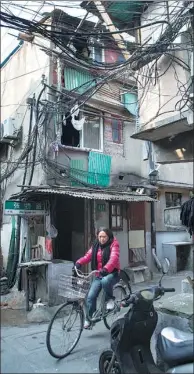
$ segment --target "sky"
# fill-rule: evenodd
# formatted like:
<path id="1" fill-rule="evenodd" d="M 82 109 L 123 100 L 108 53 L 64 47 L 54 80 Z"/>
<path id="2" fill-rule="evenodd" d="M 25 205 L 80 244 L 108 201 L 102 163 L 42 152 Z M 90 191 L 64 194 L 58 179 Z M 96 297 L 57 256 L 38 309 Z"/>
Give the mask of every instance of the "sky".
<path id="1" fill-rule="evenodd" d="M 85 14 L 85 10 L 81 9 L 79 5 L 81 1 L 37 1 L 33 0 L 29 1 L 24 0 L 18 1 L 12 1 L 6 0 L 8 1 L 1 1 L 1 11 L 8 13 L 12 13 L 17 16 L 31 20 L 35 20 L 37 21 L 42 18 L 41 14 L 45 12 L 49 12 L 53 10 L 54 6 L 61 9 L 70 15 L 82 18 Z M 16 30 L 5 28 L 1 28 L 1 63 L 5 59 L 18 44 L 19 41 L 17 39 L 18 32 Z M 89 15 L 88 19 L 94 19 L 95 17 Z M 50 3 L 50 5 L 44 5 L 44 3 Z M 37 17 L 36 12 L 40 12 Z M 10 33 L 16 36 L 8 35 Z"/>
<path id="2" fill-rule="evenodd" d="M 8 0 L 1 0 L 1 11 L 8 13 L 13 14 L 17 16 L 31 20 L 35 20 L 37 21 L 42 18 L 42 13 L 47 12 L 51 12 L 55 7 L 61 9 L 70 15 L 82 18 L 87 12 L 80 7 L 81 1 L 56 0 L 52 1 L 51 0 L 45 1 L 39 1 L 33 0 L 29 1 L 23 0 L 19 1 L 19 0 L 12 1 Z M 18 44 L 19 41 L 17 39 L 18 32 L 16 30 L 5 28 L 1 28 L 1 63 L 7 57 Z M 133 41 L 134 38 L 130 36 L 123 32 L 123 37 L 127 40 Z M 87 20 L 97 21 L 97 17 L 96 17 L 89 13 Z"/>

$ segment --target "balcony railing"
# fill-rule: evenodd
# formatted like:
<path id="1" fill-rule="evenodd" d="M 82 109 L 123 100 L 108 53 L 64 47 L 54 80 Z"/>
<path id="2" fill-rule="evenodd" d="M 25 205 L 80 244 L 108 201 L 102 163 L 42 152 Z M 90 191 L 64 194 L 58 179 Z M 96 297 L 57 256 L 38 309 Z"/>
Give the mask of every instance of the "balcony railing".
<path id="1" fill-rule="evenodd" d="M 110 183 L 111 161 L 111 156 L 103 154 L 104 153 L 82 151 L 77 148 L 71 149 L 65 148 L 65 155 L 63 152 L 59 152 L 57 159 L 58 164 L 61 168 L 62 173 L 64 165 L 64 175 L 66 179 L 68 179 L 69 183 L 73 186 L 93 185 L 103 187 L 108 187 Z"/>

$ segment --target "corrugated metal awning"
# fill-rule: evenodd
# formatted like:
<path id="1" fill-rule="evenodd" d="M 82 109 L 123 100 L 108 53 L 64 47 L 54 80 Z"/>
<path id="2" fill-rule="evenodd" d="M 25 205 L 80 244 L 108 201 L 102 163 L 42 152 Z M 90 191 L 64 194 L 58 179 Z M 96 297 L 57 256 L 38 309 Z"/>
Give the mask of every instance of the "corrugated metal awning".
<path id="1" fill-rule="evenodd" d="M 174 188 L 177 189 L 177 188 L 182 189 L 192 190 L 193 189 L 193 185 L 191 184 L 177 182 L 161 181 L 160 180 L 157 182 L 157 186 L 162 187 Z"/>
<path id="2" fill-rule="evenodd" d="M 37 194 L 44 194 L 65 195 L 80 198 L 91 199 L 96 200 L 121 201 L 146 202 L 157 201 L 146 195 L 141 194 L 134 192 L 108 191 L 103 191 L 91 189 L 85 189 L 68 187 L 64 187 L 58 188 L 32 188 L 25 190 L 22 194 L 18 194 L 18 197 L 26 197 L 30 195 Z M 12 198 L 17 196 L 15 194 Z"/>

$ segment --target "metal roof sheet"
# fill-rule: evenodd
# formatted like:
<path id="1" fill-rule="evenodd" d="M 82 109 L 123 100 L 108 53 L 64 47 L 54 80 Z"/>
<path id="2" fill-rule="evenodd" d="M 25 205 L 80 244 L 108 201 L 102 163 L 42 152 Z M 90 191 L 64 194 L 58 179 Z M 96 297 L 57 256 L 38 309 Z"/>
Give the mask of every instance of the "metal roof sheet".
<path id="1" fill-rule="evenodd" d="M 87 189 L 80 190 L 82 189 L 76 189 L 69 187 L 65 187 L 63 188 L 54 189 L 50 188 L 40 188 L 32 189 L 25 191 L 25 194 L 31 194 L 35 193 L 42 194 L 53 194 L 66 195 L 79 198 L 93 199 L 96 200 L 129 201 L 140 202 L 144 201 L 146 202 L 157 201 L 146 195 L 140 194 L 133 192 L 108 191 L 96 191 L 92 189 Z"/>

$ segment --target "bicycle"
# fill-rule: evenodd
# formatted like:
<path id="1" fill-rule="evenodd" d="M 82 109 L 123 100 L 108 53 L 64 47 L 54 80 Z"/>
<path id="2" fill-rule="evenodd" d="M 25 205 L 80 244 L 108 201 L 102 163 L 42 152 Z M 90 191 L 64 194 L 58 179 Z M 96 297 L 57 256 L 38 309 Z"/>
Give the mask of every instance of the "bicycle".
<path id="1" fill-rule="evenodd" d="M 86 275 L 76 269 L 77 277 L 66 275 L 61 275 L 59 278 L 59 285 L 58 292 L 59 296 L 66 297 L 67 301 L 58 307 L 50 322 L 47 330 L 46 341 L 48 351 L 53 358 L 61 359 L 67 357 L 73 350 L 79 342 L 84 326 L 85 317 L 91 324 L 90 329 L 92 329 L 95 324 L 103 320 L 106 328 L 109 329 L 114 321 L 108 322 L 109 315 L 116 316 L 117 319 L 122 306 L 121 304 L 122 300 L 126 298 L 126 289 L 122 284 L 118 283 L 113 287 L 113 294 L 118 291 L 121 292 L 121 296 L 117 301 L 114 295 L 114 309 L 109 312 L 106 308 L 106 302 L 105 300 L 106 294 L 104 290 L 101 291 L 101 297 L 99 307 L 97 301 L 97 309 L 92 318 L 88 316 L 86 304 L 87 295 L 90 288 L 92 276 L 98 272 L 96 270 Z M 56 352 L 51 343 L 51 333 L 54 329 L 54 342 L 59 343 L 60 332 L 54 326 L 54 322 L 59 322 L 60 316 L 62 316 L 62 331 L 65 336 L 70 332 L 72 337 L 76 327 L 76 322 L 78 322 L 78 330 L 75 338 L 72 342 L 69 349 L 60 353 Z"/>

